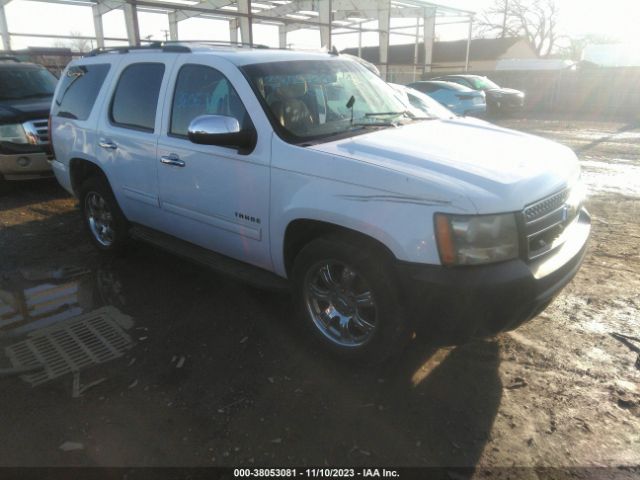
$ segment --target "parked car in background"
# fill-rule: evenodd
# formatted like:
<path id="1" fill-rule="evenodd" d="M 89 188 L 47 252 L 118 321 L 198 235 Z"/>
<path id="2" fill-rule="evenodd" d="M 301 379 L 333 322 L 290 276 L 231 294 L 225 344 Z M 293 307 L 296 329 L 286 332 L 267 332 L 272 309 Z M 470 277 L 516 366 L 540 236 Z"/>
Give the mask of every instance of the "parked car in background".
<path id="1" fill-rule="evenodd" d="M 507 113 L 520 111 L 524 108 L 525 93 L 514 89 L 501 87 L 491 80 L 484 76 L 459 74 L 460 75 L 448 75 L 434 78 L 431 80 L 436 80 L 456 83 L 475 90 L 484 92 L 486 96 L 487 110 L 489 114 L 494 114 Z"/>
<path id="2" fill-rule="evenodd" d="M 404 85 L 389 83 L 389 85 L 393 87 L 402 102 L 409 107 L 429 116 L 434 116 L 441 119 L 454 118 L 456 114 L 442 105 L 431 97 L 419 91 Z"/>
<path id="3" fill-rule="evenodd" d="M 0 56 L 0 190 L 7 181 L 32 179 L 52 176 L 48 125 L 49 111 L 57 81 L 54 75 L 42 66 L 31 63 L 24 63 L 13 57 Z"/>
<path id="4" fill-rule="evenodd" d="M 431 97 L 450 110 L 458 115 L 471 115 L 482 116 L 486 111 L 486 102 L 484 92 L 478 91 L 461 85 L 456 83 L 443 81 L 419 81 L 406 85 L 409 87 L 425 94 Z"/>

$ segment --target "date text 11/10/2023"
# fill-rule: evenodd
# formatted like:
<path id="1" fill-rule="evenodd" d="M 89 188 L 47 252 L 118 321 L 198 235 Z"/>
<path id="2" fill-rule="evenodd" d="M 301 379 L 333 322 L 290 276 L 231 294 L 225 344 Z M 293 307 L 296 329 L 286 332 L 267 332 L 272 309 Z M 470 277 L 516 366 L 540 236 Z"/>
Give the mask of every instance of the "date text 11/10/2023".
<path id="1" fill-rule="evenodd" d="M 279 477 L 290 478 L 302 477 L 311 478 L 399 478 L 398 470 L 382 468 L 306 468 L 302 469 L 290 468 L 238 468 L 233 471 L 234 478 L 266 478 L 271 477 L 275 478 Z"/>

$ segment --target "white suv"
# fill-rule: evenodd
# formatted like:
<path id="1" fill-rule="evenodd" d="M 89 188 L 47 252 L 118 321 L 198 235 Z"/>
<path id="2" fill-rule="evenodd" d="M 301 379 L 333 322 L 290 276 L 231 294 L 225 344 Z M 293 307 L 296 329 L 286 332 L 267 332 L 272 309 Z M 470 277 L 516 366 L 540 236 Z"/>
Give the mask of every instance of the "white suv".
<path id="1" fill-rule="evenodd" d="M 417 110 L 402 101 L 393 88 L 358 63 L 335 54 L 171 43 L 146 47 L 96 52 L 69 65 L 57 88 L 52 110 L 52 139 L 55 152 L 54 171 L 60 183 L 79 198 L 85 225 L 99 250 L 118 250 L 130 235 L 265 287 L 291 288 L 303 322 L 314 337 L 336 353 L 351 358 L 381 360 L 402 346 L 414 331 L 454 334 L 458 338 L 490 334 L 517 326 L 539 313 L 574 275 L 583 261 L 591 220 L 583 207 L 579 165 L 574 152 L 558 144 L 475 120 Z"/>

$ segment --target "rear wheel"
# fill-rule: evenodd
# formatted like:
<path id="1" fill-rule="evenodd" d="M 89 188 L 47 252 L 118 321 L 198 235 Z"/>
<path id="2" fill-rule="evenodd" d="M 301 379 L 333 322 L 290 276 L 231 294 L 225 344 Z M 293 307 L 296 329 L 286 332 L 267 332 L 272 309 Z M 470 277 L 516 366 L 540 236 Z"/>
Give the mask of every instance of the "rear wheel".
<path id="1" fill-rule="evenodd" d="M 85 181 L 80 190 L 80 206 L 86 230 L 95 246 L 103 251 L 112 252 L 120 250 L 126 242 L 128 229 L 127 221 L 119 207 L 108 183 L 103 177 L 95 176 Z"/>
<path id="2" fill-rule="evenodd" d="M 341 237 L 330 237 L 315 240 L 302 249 L 295 261 L 293 273 L 296 302 L 306 330 L 318 342 L 338 356 L 360 360 L 369 363 L 379 363 L 400 350 L 407 338 L 407 323 L 402 313 L 390 265 L 385 253 L 376 250 L 358 247 Z"/>

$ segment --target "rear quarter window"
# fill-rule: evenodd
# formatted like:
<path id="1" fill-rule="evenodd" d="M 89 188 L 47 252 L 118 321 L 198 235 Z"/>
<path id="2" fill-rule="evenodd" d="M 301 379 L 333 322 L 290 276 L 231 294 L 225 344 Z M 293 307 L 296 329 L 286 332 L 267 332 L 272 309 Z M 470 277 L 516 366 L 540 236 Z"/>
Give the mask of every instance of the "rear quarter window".
<path id="1" fill-rule="evenodd" d="M 121 74 L 111 103 L 110 118 L 113 124 L 126 128 L 148 132 L 154 132 L 156 114 L 160 90 L 166 66 L 162 63 L 140 63 L 127 66 Z"/>
<path id="2" fill-rule="evenodd" d="M 92 110 L 99 92 L 103 84 L 110 67 L 110 64 L 93 64 L 91 65 L 81 65 L 70 67 L 60 80 L 60 87 L 58 95 L 53 104 L 52 114 L 57 116 L 81 120 L 86 120 L 89 116 Z"/>

